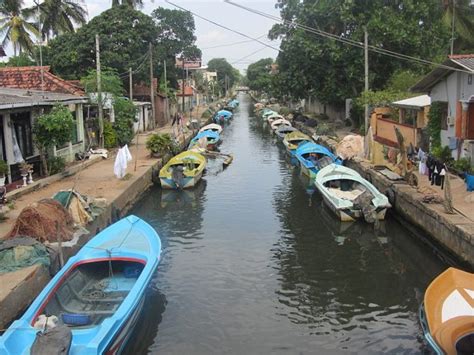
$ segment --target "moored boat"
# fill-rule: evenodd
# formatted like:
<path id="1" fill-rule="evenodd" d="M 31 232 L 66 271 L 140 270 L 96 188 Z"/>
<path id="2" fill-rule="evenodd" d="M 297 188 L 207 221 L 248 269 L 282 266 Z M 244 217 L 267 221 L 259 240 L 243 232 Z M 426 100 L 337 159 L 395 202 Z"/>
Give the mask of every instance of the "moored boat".
<path id="1" fill-rule="evenodd" d="M 302 173 L 306 175 L 312 179 L 315 178 L 318 171 L 330 164 L 334 163 L 340 165 L 342 164 L 342 160 L 336 156 L 325 147 L 311 142 L 300 144 L 296 150 L 295 155 L 297 159 Z"/>
<path id="2" fill-rule="evenodd" d="M 222 126 L 219 125 L 214 123 L 212 123 L 202 127 L 198 132 L 211 131 L 215 132 L 219 134 L 221 133 L 223 129 Z"/>
<path id="3" fill-rule="evenodd" d="M 267 120 L 267 117 L 272 115 L 276 115 L 278 114 L 274 111 L 268 108 L 264 108 L 261 112 L 261 116 L 263 120 Z"/>
<path id="4" fill-rule="evenodd" d="M 420 308 L 420 322 L 422 326 L 425 338 L 435 353 L 439 355 L 446 354 L 474 354 L 474 274 L 450 267 L 434 279 L 425 291 L 424 301 Z"/>
<path id="5" fill-rule="evenodd" d="M 233 114 L 233 113 L 227 110 L 223 109 L 224 110 L 218 110 L 220 111 L 216 112 L 213 119 L 214 123 L 223 123 L 227 122 L 232 118 Z"/>
<path id="6" fill-rule="evenodd" d="M 334 213 L 338 216 L 341 221 L 353 221 L 360 218 L 365 218 L 367 222 L 372 222 L 384 219 L 387 209 L 391 207 L 387 197 L 378 191 L 373 185 L 354 170 L 337 164 L 330 164 L 319 171 L 316 176 L 315 183 L 316 187 L 322 195 L 325 202 Z"/>
<path id="7" fill-rule="evenodd" d="M 285 137 L 289 133 L 297 131 L 297 129 L 291 126 L 285 125 L 281 125 L 275 132 L 276 136 L 282 141 Z"/>
<path id="8" fill-rule="evenodd" d="M 312 142 L 312 139 L 307 135 L 299 131 L 296 131 L 289 133 L 284 137 L 283 142 L 289 155 L 294 157 L 296 150 L 300 144 L 308 142 Z"/>
<path id="9" fill-rule="evenodd" d="M 275 121 L 280 119 L 284 119 L 285 118 L 277 113 L 269 113 L 271 114 L 264 115 L 264 119 L 266 119 L 266 120 L 270 125 Z"/>
<path id="10" fill-rule="evenodd" d="M 144 221 L 135 216 L 128 216 L 105 229 L 89 241 L 75 256 L 71 257 L 65 265 L 46 286 L 19 320 L 15 321 L 0 338 L 0 354 L 28 354 L 32 353 L 49 354 L 58 353 L 81 354 L 115 354 L 121 352 L 132 332 L 144 303 L 145 292 L 160 261 L 161 247 L 160 238 L 154 229 Z"/>
<path id="11" fill-rule="evenodd" d="M 206 158 L 202 155 L 196 152 L 188 151 L 184 151 L 169 160 L 167 164 L 160 170 L 159 176 L 162 188 L 169 189 L 175 189 L 179 188 L 182 189 L 194 187 L 201 178 L 207 163 Z"/>
<path id="12" fill-rule="evenodd" d="M 291 122 L 283 118 L 279 119 L 277 119 L 272 122 L 271 125 L 271 129 L 274 131 L 276 131 L 279 127 L 284 126 L 292 126 Z"/>
<path id="13" fill-rule="evenodd" d="M 220 134 L 211 130 L 206 130 L 201 132 L 200 132 L 194 137 L 192 139 L 188 147 L 188 149 L 190 149 L 196 145 L 198 145 L 202 148 L 204 148 L 208 150 L 215 150 L 220 141 Z"/>

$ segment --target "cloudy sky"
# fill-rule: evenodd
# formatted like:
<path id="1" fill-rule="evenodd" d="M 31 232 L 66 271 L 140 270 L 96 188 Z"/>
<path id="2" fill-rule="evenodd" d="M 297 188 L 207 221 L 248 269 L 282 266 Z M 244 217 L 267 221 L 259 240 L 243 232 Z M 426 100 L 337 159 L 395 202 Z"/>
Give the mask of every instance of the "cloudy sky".
<path id="1" fill-rule="evenodd" d="M 249 40 L 242 36 L 195 17 L 197 45 L 202 51 L 204 63 L 213 58 L 224 57 L 235 67 L 242 71 L 246 69 L 249 64 L 263 58 L 275 58 L 278 52 L 274 49 L 269 48 L 258 42 Z M 278 43 L 270 41 L 267 36 L 269 30 L 275 22 L 262 16 L 251 13 L 226 3 L 222 0 L 171 0 L 172 2 L 205 18 L 252 37 L 278 48 Z M 275 0 L 261 0 L 257 1 L 247 0 L 234 0 L 236 2 L 257 10 L 274 15 L 279 17 L 279 13 L 275 8 Z M 111 0 L 84 0 L 89 14 L 89 20 L 111 6 Z M 144 0 L 144 6 L 142 11 L 149 14 L 157 7 L 176 8 L 162 0 Z M 24 3 L 33 3 L 33 0 L 28 0 Z M 232 46 L 219 47 L 228 44 L 233 44 Z M 237 42 L 246 42 L 244 43 L 234 44 Z"/>

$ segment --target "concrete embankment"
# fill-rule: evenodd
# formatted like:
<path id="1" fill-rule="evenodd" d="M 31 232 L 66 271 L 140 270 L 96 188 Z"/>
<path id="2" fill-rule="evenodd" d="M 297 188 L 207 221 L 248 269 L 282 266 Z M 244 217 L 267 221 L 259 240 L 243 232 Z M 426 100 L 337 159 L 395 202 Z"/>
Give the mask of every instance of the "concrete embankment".
<path id="1" fill-rule="evenodd" d="M 389 179 L 375 170 L 373 165 L 362 159 L 355 158 L 348 161 L 347 166 L 357 171 L 365 178 L 372 182 L 380 191 L 388 196 L 395 212 L 423 232 L 420 235 L 429 243 L 442 248 L 445 252 L 470 268 L 474 268 L 474 221 L 459 213 L 451 214 L 445 213 L 442 204 L 427 204 L 422 202 L 423 194 L 419 193 L 416 188 L 411 186 L 404 182 L 396 182 Z M 335 151 L 337 142 L 329 137 L 319 136 L 318 142 Z M 297 123 L 297 128 L 311 136 L 315 133 L 314 129 Z"/>
<path id="2" fill-rule="evenodd" d="M 38 182 L 39 187 L 26 194 L 16 193 L 15 209 L 9 213 L 9 219 L 0 224 L 0 238 L 5 236 L 8 232 L 23 208 L 44 198 L 49 198 L 59 191 L 73 188 L 80 193 L 95 198 L 102 198 L 107 201 L 101 214 L 85 227 L 88 232 L 81 235 L 77 243 L 72 246 L 65 246 L 63 250 L 66 261 L 69 256 L 73 255 L 94 235 L 125 215 L 142 196 L 153 183 L 165 161 L 150 157 L 144 145 L 149 133 L 139 135 L 138 145 L 131 146 L 130 150 L 134 158 L 128 167 L 128 178 L 119 180 L 113 174 L 114 157 L 91 164 L 81 170 L 73 171 L 70 176 L 59 179 L 50 178 L 46 183 Z M 0 282 L 2 286 L 0 292 L 0 329 L 3 329 L 23 311 L 39 293 L 50 279 L 49 270 L 42 265 L 35 265 L 17 271 L 0 275 Z M 185 149 L 195 132 L 190 131 L 185 134 L 180 134 L 180 143 L 181 149 Z M 171 131 L 171 127 L 158 130 L 159 133 L 167 133 Z"/>

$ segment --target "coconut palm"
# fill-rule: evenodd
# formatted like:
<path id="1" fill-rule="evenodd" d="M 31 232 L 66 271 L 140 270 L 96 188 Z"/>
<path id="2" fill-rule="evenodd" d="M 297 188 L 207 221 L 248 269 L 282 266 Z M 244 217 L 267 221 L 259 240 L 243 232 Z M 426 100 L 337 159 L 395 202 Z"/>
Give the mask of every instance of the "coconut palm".
<path id="1" fill-rule="evenodd" d="M 84 8 L 84 2 L 81 0 L 46 0 L 40 4 L 25 10 L 26 14 L 35 18 L 39 5 L 41 26 L 41 31 L 43 38 L 48 38 L 56 36 L 63 33 L 74 32 L 77 25 L 84 25 L 87 21 L 87 12 Z"/>
<path id="2" fill-rule="evenodd" d="M 23 0 L 4 0 L 0 7 L 0 37 L 3 37 L 2 42 L 2 47 L 11 42 L 15 56 L 23 51 L 30 53 L 32 53 L 34 47 L 34 43 L 31 36 L 34 35 L 38 35 L 38 30 L 34 23 L 26 21 L 28 17 L 23 8 Z"/>
<path id="3" fill-rule="evenodd" d="M 127 5 L 132 7 L 133 8 L 141 8 L 143 5 L 143 0 L 112 0 L 112 7 L 122 5 Z"/>
<path id="4" fill-rule="evenodd" d="M 443 21 L 448 28 L 452 28 L 453 22 L 453 12 L 454 14 L 454 29 L 455 35 L 454 49 L 457 51 L 470 50 L 474 50 L 474 7 L 470 6 L 470 0 L 443 0 L 444 10 Z"/>

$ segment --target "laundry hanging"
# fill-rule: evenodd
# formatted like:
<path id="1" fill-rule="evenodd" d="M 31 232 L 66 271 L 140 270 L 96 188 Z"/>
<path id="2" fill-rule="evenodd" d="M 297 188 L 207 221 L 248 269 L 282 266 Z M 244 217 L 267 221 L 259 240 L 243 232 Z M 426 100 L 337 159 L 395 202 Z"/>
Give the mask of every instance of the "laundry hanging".
<path id="1" fill-rule="evenodd" d="M 119 149 L 116 158 L 114 165 L 114 173 L 116 177 L 120 179 L 124 177 L 126 175 L 126 171 L 128 162 L 132 160 L 132 156 L 128 148 L 128 145 L 124 145 L 123 147 Z"/>

